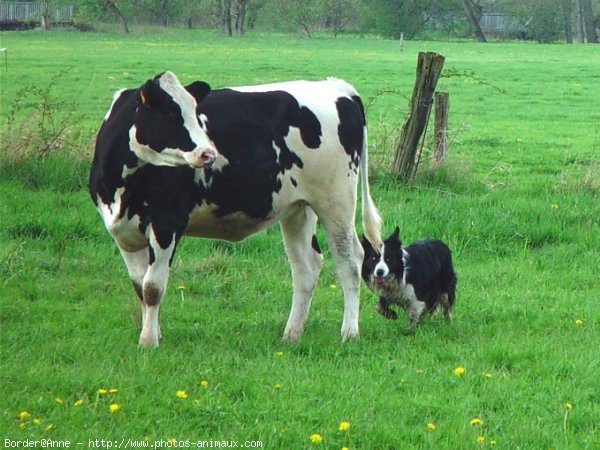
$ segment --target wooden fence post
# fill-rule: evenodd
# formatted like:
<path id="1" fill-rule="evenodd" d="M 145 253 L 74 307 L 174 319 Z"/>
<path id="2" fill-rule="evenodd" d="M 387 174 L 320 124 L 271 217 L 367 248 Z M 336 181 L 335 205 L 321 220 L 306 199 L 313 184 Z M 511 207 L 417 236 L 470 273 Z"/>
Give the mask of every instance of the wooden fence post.
<path id="1" fill-rule="evenodd" d="M 445 92 L 436 92 L 434 96 L 435 115 L 434 134 L 435 143 L 434 158 L 434 165 L 438 165 L 448 157 L 448 124 L 449 102 L 449 94 Z"/>
<path id="2" fill-rule="evenodd" d="M 417 165 L 416 157 L 419 143 L 428 121 L 433 101 L 433 94 L 444 64 L 445 59 L 442 55 L 431 52 L 419 52 L 416 73 L 416 78 L 411 101 L 411 110 L 408 118 L 403 126 L 401 137 L 391 169 L 403 179 L 408 180 L 415 174 Z"/>

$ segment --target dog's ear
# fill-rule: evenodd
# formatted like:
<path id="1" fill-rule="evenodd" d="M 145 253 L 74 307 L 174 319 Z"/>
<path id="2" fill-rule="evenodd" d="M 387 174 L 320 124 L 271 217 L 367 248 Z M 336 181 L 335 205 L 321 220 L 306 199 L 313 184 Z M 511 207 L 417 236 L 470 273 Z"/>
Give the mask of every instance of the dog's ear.
<path id="1" fill-rule="evenodd" d="M 365 251 L 365 254 L 373 250 L 371 245 L 369 241 L 366 238 L 364 234 L 361 237 L 360 241 L 364 251 Z"/>
<path id="2" fill-rule="evenodd" d="M 399 236 L 399 226 L 396 226 L 395 230 L 393 232 L 388 239 L 389 241 L 394 242 L 400 245 L 401 247 L 402 243 Z"/>

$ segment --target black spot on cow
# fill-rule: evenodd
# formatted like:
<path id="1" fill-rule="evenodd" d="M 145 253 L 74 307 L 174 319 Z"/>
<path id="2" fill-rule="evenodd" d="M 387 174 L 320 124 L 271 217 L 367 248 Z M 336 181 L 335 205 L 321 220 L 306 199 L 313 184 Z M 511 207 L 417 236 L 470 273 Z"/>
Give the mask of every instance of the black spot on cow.
<path id="1" fill-rule="evenodd" d="M 301 136 L 305 145 L 315 148 L 320 145 L 321 127 L 315 115 L 307 108 L 302 109 L 295 98 L 290 94 L 282 91 L 262 92 L 240 92 L 229 89 L 221 89 L 212 91 L 199 105 L 199 113 L 206 116 L 206 133 L 229 163 L 220 169 L 205 169 L 205 183 L 200 183 L 200 197 L 208 203 L 217 205 L 216 215 L 222 216 L 235 212 L 242 212 L 253 218 L 264 219 L 272 210 L 273 193 L 279 192 L 283 188 L 280 176 L 294 167 L 303 168 L 303 162 L 295 152 L 289 148 L 285 141 L 291 127 L 299 127 Z M 227 122 L 221 119 L 227 117 Z"/>
<path id="2" fill-rule="evenodd" d="M 322 135 L 321 125 L 314 113 L 308 108 L 303 106 L 300 109 L 299 117 L 297 122 L 292 123 L 292 125 L 298 127 L 304 144 L 309 148 L 315 149 L 319 147 L 321 143 L 321 133 Z"/>
<path id="3" fill-rule="evenodd" d="M 296 180 L 292 177 L 290 177 L 290 180 L 293 186 L 296 187 L 298 186 L 298 184 Z"/>
<path id="4" fill-rule="evenodd" d="M 338 126 L 338 136 L 343 147 L 350 158 L 352 165 L 356 168 L 359 164 L 363 146 L 365 121 L 364 110 L 362 103 L 359 97 L 354 97 L 350 98 L 342 97 L 337 100 L 336 105 L 340 122 Z"/>

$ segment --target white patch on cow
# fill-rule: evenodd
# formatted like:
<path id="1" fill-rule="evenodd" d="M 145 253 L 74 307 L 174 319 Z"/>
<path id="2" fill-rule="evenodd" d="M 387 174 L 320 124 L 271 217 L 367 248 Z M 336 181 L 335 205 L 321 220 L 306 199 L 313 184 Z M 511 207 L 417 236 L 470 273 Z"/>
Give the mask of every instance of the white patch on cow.
<path id="1" fill-rule="evenodd" d="M 123 166 L 123 171 L 122 169 L 121 177 L 124 179 L 136 172 L 140 166 L 140 163 L 138 159 L 138 163 L 135 166 L 131 168 L 126 165 Z"/>
<path id="2" fill-rule="evenodd" d="M 104 222 L 106 228 L 115 240 L 121 249 L 128 252 L 134 252 L 144 248 L 147 244 L 146 240 L 139 230 L 140 219 L 136 214 L 129 219 L 126 213 L 121 214 L 121 197 L 124 191 L 123 187 L 116 190 L 113 202 L 105 205 L 99 197 L 97 200 L 97 208 Z"/>
<path id="3" fill-rule="evenodd" d="M 112 115 L 112 111 L 115 104 L 122 94 L 126 89 L 121 89 L 117 91 L 116 91 L 113 97 L 113 100 L 109 109 L 104 117 L 104 121 L 107 121 L 110 117 Z"/>
<path id="4" fill-rule="evenodd" d="M 208 127 L 207 129 L 208 118 L 205 114 L 201 113 L 198 117 L 198 119 L 200 123 L 200 125 L 203 131 L 207 132 Z"/>

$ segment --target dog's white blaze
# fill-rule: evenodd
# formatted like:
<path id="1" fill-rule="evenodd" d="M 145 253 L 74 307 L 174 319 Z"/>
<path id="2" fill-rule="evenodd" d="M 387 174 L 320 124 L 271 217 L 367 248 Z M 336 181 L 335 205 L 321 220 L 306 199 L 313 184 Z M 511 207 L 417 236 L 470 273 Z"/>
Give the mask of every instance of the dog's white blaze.
<path id="1" fill-rule="evenodd" d="M 382 245 L 380 258 L 378 264 L 375 266 L 374 271 L 374 276 L 381 277 L 386 277 L 389 273 L 389 268 L 385 262 L 385 246 L 383 246 Z M 380 275 L 378 275 L 378 271 L 380 271 L 384 272 Z"/>

